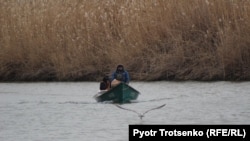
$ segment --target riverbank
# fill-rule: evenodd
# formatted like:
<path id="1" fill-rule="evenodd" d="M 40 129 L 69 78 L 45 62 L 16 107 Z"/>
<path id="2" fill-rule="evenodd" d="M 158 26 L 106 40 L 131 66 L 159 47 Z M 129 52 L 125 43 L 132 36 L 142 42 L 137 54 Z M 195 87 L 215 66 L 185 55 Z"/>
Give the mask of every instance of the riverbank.
<path id="1" fill-rule="evenodd" d="M 64 1 L 57 0 L 51 1 L 35 0 L 37 1 L 19 1 L 15 2 L 7 1 L 0 1 L 0 23 L 1 27 L 0 42 L 1 49 L 0 56 L 0 81 L 100 81 L 104 75 L 108 75 L 115 70 L 118 64 L 123 64 L 129 72 L 133 80 L 144 81 L 167 80 L 192 80 L 209 81 L 220 80 L 241 81 L 250 80 L 250 19 L 249 15 L 250 11 L 250 1 L 227 1 L 207 0 L 187 1 L 165 0 L 153 1 L 155 0 L 121 1 L 80 1 L 76 0 Z"/>

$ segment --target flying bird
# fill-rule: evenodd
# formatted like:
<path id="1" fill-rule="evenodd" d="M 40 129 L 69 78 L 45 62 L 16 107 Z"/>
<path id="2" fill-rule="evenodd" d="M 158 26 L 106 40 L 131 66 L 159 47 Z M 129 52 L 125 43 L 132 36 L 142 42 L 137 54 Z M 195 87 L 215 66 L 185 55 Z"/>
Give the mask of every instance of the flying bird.
<path id="1" fill-rule="evenodd" d="M 167 104 L 164 104 L 162 105 L 148 110 L 143 113 L 140 113 L 134 110 L 122 107 L 118 105 L 116 105 L 118 108 L 129 111 L 136 113 L 141 120 L 142 120 L 142 119 L 146 113 L 148 113 L 150 111 L 154 110 L 159 109 L 165 106 Z"/>

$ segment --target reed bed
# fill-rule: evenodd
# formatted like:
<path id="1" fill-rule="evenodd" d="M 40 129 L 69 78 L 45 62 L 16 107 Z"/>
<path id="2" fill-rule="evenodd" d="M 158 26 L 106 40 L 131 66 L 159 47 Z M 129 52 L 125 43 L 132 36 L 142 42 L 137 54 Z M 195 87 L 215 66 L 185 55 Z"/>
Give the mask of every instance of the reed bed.
<path id="1" fill-rule="evenodd" d="M 250 0 L 129 0 L 0 0 L 0 81 L 7 81 L 99 81 L 104 75 L 108 75 L 116 69 L 116 65 L 123 64 L 129 72 L 133 80 L 143 81 L 162 80 L 250 80 Z"/>

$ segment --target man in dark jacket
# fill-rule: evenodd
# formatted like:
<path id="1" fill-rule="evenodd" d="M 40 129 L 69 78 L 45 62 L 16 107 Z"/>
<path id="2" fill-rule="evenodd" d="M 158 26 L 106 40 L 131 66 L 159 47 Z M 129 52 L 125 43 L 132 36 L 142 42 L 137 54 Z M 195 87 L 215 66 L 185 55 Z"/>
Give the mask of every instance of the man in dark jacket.
<path id="1" fill-rule="evenodd" d="M 124 69 L 123 65 L 118 65 L 116 71 L 112 73 L 112 74 L 111 80 L 113 81 L 114 79 L 119 80 L 122 82 L 127 83 L 125 84 L 129 84 L 130 78 L 129 73 Z"/>
<path id="2" fill-rule="evenodd" d="M 111 84 L 110 80 L 108 76 L 106 76 L 102 79 L 104 80 L 100 83 L 100 90 L 109 90 L 111 88 Z"/>

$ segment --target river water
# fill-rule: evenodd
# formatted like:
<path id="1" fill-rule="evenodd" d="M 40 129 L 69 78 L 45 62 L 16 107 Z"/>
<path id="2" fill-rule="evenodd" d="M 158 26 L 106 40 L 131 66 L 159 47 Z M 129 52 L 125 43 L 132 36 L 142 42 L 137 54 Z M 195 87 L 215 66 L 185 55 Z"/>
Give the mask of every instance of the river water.
<path id="1" fill-rule="evenodd" d="M 0 141 L 91 141 L 128 141 L 128 125 L 135 124 L 234 124 L 250 124 L 250 82 L 195 82 L 131 82 L 129 85 L 141 92 L 136 102 L 120 105 L 125 108 L 132 109 L 140 113 L 142 113 L 152 108 L 165 104 L 162 108 L 150 111 L 141 120 L 136 113 L 118 108 L 114 104 L 106 102 L 104 103 L 97 103 L 92 97 L 98 92 L 99 83 L 95 82 L 84 82 L 24 83 L 0 83 Z"/>

